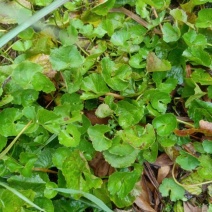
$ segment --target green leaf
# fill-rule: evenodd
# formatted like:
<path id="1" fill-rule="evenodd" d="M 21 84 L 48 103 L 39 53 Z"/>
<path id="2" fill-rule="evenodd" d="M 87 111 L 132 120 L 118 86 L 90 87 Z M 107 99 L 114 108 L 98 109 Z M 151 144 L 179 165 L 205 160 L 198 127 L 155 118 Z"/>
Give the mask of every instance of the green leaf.
<path id="1" fill-rule="evenodd" d="M 104 157 L 105 159 L 112 167 L 117 168 L 124 168 L 129 166 L 132 165 L 135 161 L 139 152 L 139 150 L 135 149 L 135 150 L 130 153 L 130 154 L 122 156 L 117 155 L 113 154 L 111 154 L 108 150 L 103 152 Z"/>
<path id="2" fill-rule="evenodd" d="M 206 153 L 212 154 L 212 142 L 208 140 L 204 140 L 202 144 L 203 148 Z"/>
<path id="3" fill-rule="evenodd" d="M 169 23 L 164 23 L 162 29 L 163 35 L 163 39 L 166 43 L 178 41 L 181 35 L 179 28 L 177 26 L 173 26 Z"/>
<path id="4" fill-rule="evenodd" d="M 208 102 L 201 101 L 201 100 L 196 99 L 192 101 L 189 106 L 188 113 L 189 117 L 194 121 L 195 125 L 195 126 L 199 126 L 199 121 L 201 120 L 205 120 L 211 122 L 212 122 L 212 103 Z"/>
<path id="5" fill-rule="evenodd" d="M 66 130 L 61 130 L 58 136 L 59 142 L 61 144 L 67 147 L 75 147 L 79 145 L 80 139 L 81 134 L 80 133 L 77 127 L 72 124 L 69 124 L 66 128 Z"/>
<path id="6" fill-rule="evenodd" d="M 200 162 L 199 168 L 198 166 L 197 171 L 197 172 L 202 179 L 205 180 L 211 180 L 212 176 L 212 159 L 210 155 L 202 155 L 198 158 Z"/>
<path id="7" fill-rule="evenodd" d="M 118 30 L 120 31 L 116 31 L 111 37 L 111 40 L 110 40 L 112 43 L 113 44 L 116 46 L 122 46 L 127 45 L 126 42 L 126 41 L 130 39 L 130 33 L 128 31 L 124 30 Z"/>
<path id="8" fill-rule="evenodd" d="M 198 13 L 198 17 L 196 21 L 196 27 L 201 28 L 208 28 L 212 27 L 212 8 L 209 8 L 205 9 L 201 9 Z"/>
<path id="9" fill-rule="evenodd" d="M 187 59 L 195 64 L 200 65 L 207 66 L 205 67 L 210 67 L 210 66 L 212 62 L 210 55 L 209 56 L 208 52 L 204 51 L 202 47 L 198 47 L 195 46 L 187 48 L 183 53 L 183 56 L 187 58 Z"/>
<path id="10" fill-rule="evenodd" d="M 155 118 L 152 123 L 157 132 L 158 135 L 162 136 L 166 136 L 170 135 L 177 126 L 177 122 L 176 118 L 173 114 L 169 113 L 163 115 L 161 115 Z"/>
<path id="11" fill-rule="evenodd" d="M 96 98 L 100 96 L 105 94 L 105 93 L 109 92 L 109 90 L 101 76 L 98 74 L 94 73 L 84 78 L 82 84 L 81 89 L 85 91 L 86 92 L 82 94 L 81 99 L 86 100 L 84 99 L 89 99 Z"/>
<path id="12" fill-rule="evenodd" d="M 43 74 L 41 73 L 37 73 L 33 76 L 33 80 L 32 82 L 33 88 L 37 91 L 42 91 L 46 93 L 49 93 L 56 90 L 55 86 L 51 80 Z"/>
<path id="13" fill-rule="evenodd" d="M 88 191 L 93 188 L 98 188 L 102 185 L 102 180 L 98 178 L 91 174 L 88 164 L 83 155 L 80 151 L 76 150 L 75 150 L 66 158 L 62 166 L 62 172 L 65 178 L 66 182 L 68 188 L 71 188 L 83 191 Z"/>
<path id="14" fill-rule="evenodd" d="M 165 178 L 162 183 L 159 187 L 159 191 L 160 191 L 163 197 L 168 197 L 170 194 L 170 197 L 171 201 L 184 200 L 186 200 L 185 196 L 184 198 L 185 192 L 184 188 L 175 183 L 173 179 L 169 178 Z"/>
<path id="15" fill-rule="evenodd" d="M 96 125 L 88 128 L 88 133 L 89 137 L 93 143 L 93 146 L 96 151 L 101 151 L 106 150 L 111 147 L 112 143 L 112 140 L 106 137 L 105 134 L 106 133 L 110 131 L 110 128 L 108 126 L 104 125 Z"/>
<path id="16" fill-rule="evenodd" d="M 0 117 L 0 134 L 5 137 L 10 136 L 16 136 L 19 132 L 19 130 L 18 123 L 16 123 L 22 116 L 21 112 L 18 109 L 14 108 L 7 108 L 2 111 L 1 110 Z"/>
<path id="17" fill-rule="evenodd" d="M 62 168 L 62 166 L 66 158 L 70 155 L 72 151 L 68 148 L 64 147 L 59 147 L 61 148 L 57 148 L 53 154 L 52 157 L 52 161 L 55 166 L 59 169 L 61 170 Z"/>
<path id="18" fill-rule="evenodd" d="M 210 74 L 206 72 L 202 69 L 194 69 L 196 70 L 192 72 L 191 77 L 192 78 L 194 82 L 199 83 L 202 85 L 212 85 L 212 78 Z"/>
<path id="19" fill-rule="evenodd" d="M 103 103 L 104 104 L 99 105 L 95 112 L 95 115 L 100 118 L 104 118 L 109 116 L 113 114 L 113 109 L 112 111 L 108 105 Z"/>
<path id="20" fill-rule="evenodd" d="M 115 112 L 118 117 L 118 121 L 121 127 L 123 128 L 127 128 L 138 123 L 142 118 L 144 114 L 144 110 L 143 105 L 139 105 L 138 103 L 133 101 L 131 102 L 125 101 L 127 100 L 122 100 L 117 103 L 118 106 Z"/>
<path id="21" fill-rule="evenodd" d="M 116 64 L 108 58 L 104 57 L 101 62 L 102 68 L 102 75 L 106 83 L 113 89 L 117 91 L 121 91 L 127 88 L 129 84 L 129 82 L 131 75 L 132 71 L 131 69 L 128 65 L 122 64 Z"/>
<path id="22" fill-rule="evenodd" d="M 171 99 L 170 95 L 164 92 L 157 91 L 152 94 L 154 95 L 151 95 L 150 100 L 153 107 L 155 109 L 159 112 L 161 113 L 165 113 L 167 109 L 167 104 L 170 103 Z"/>
<path id="23" fill-rule="evenodd" d="M 144 129 L 143 128 L 143 127 L 136 125 L 132 127 L 126 129 L 122 131 L 118 131 L 118 135 L 121 136 L 122 140 L 125 142 L 126 142 L 135 148 L 146 149 L 150 147 L 155 141 L 155 132 L 153 126 L 149 124 L 148 123 Z"/>
<path id="24" fill-rule="evenodd" d="M 109 176 L 108 185 L 108 190 L 112 196 L 117 195 L 120 199 L 124 198 L 132 191 L 134 187 L 136 182 L 139 180 L 140 174 L 135 171 L 131 171 L 133 172 L 116 172 Z"/>
<path id="25" fill-rule="evenodd" d="M 22 51 L 23 52 L 28 50 L 33 44 L 31 40 L 27 40 L 23 42 L 19 40 L 17 41 L 12 45 L 12 49 L 18 51 Z"/>
<path id="26" fill-rule="evenodd" d="M 174 9 L 170 11 L 170 13 L 173 17 L 175 20 L 180 21 L 186 23 L 187 21 L 187 15 L 185 11 L 181 9 L 177 9 L 179 8 L 175 9 Z"/>
<path id="27" fill-rule="evenodd" d="M 207 43 L 207 39 L 204 35 L 199 33 L 197 34 L 198 33 L 194 30 L 190 30 L 190 31 L 184 34 L 183 37 L 184 40 L 187 45 L 192 47 L 193 45 L 198 46 L 206 47 Z"/>
<path id="28" fill-rule="evenodd" d="M 181 151 L 179 156 L 176 159 L 176 161 L 181 167 L 182 168 L 188 171 L 190 171 L 196 168 L 199 164 L 199 163 L 198 159 L 189 154 L 184 151 Z"/>
<path id="29" fill-rule="evenodd" d="M 17 65 L 12 74 L 13 81 L 19 85 L 23 88 L 25 89 L 29 89 L 33 88 L 32 84 L 34 79 L 33 79 L 35 74 L 42 71 L 42 67 L 40 65 L 27 61 L 26 61 Z"/>
<path id="30" fill-rule="evenodd" d="M 77 68 L 83 64 L 84 60 L 83 56 L 80 53 L 77 49 L 76 46 L 62 46 L 62 47 L 51 50 L 50 57 L 50 61 L 54 70 L 60 71 L 61 70 L 73 68 Z"/>
<path id="31" fill-rule="evenodd" d="M 101 16 L 107 15 L 107 13 L 108 13 L 110 9 L 112 9 L 115 3 L 115 0 L 108 0 L 104 1 L 93 8 L 91 11 L 99 15 L 103 15 Z"/>
<path id="32" fill-rule="evenodd" d="M 171 65 L 169 61 L 162 59 L 162 60 L 158 58 L 155 54 L 156 53 L 150 52 L 147 57 L 147 70 L 148 72 L 152 72 L 169 71 L 171 69 Z"/>

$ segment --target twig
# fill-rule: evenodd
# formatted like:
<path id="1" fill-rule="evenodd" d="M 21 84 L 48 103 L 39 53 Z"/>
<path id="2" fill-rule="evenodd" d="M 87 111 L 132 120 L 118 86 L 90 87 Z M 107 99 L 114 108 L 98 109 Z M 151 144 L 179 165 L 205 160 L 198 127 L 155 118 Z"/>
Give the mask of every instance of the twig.
<path id="1" fill-rule="evenodd" d="M 149 25 L 146 21 L 142 19 L 137 15 L 123 7 L 119 8 L 114 8 L 109 11 L 112 12 L 119 12 L 123 13 L 134 20 L 141 25 L 148 29 L 149 29 Z M 154 28 L 153 31 L 157 34 L 162 35 L 162 34 L 159 30 Z"/>

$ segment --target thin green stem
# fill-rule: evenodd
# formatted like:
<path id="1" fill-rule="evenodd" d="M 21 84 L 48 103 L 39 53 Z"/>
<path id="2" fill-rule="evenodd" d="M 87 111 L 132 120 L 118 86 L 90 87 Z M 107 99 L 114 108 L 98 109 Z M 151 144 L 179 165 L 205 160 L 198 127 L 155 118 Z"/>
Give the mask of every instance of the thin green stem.
<path id="1" fill-rule="evenodd" d="M 194 125 L 187 122 L 183 121 L 179 119 L 177 119 L 177 122 L 182 123 L 186 125 L 191 126 L 193 129 L 194 127 Z"/>
<path id="2" fill-rule="evenodd" d="M 2 47 L 15 37 L 21 32 L 23 31 L 34 24 L 45 16 L 52 12 L 65 3 L 69 1 L 70 0 L 57 0 L 55 1 L 49 5 L 43 8 L 32 16 L 27 20 L 10 31 L 2 37 L 0 39 L 0 48 Z"/>
<path id="3" fill-rule="evenodd" d="M 23 133 L 30 125 L 32 122 L 31 120 L 21 131 L 14 139 L 4 150 L 4 151 L 1 152 L 0 156 L 0 160 L 5 156 L 16 142 L 18 139 Z"/>

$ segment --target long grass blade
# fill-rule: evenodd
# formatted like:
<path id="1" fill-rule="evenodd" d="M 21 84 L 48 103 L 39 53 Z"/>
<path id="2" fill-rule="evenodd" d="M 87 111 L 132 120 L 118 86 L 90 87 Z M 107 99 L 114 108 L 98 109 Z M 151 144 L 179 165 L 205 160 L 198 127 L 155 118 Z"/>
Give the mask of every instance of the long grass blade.
<path id="1" fill-rule="evenodd" d="M 38 21 L 48 14 L 55 10 L 59 7 L 65 3 L 69 1 L 70 0 L 56 0 L 49 5 L 43 8 L 32 16 L 27 20 L 10 31 L 0 38 L 0 48 L 2 47 L 15 37 L 21 32 L 31 26 Z"/>
<path id="2" fill-rule="evenodd" d="M 107 206 L 106 206 L 104 202 L 95 196 L 91 194 L 81 191 L 72 189 L 60 188 L 52 188 L 53 190 L 64 193 L 69 194 L 76 194 L 81 195 L 87 199 L 91 201 L 104 211 L 107 212 L 114 212 Z"/>
<path id="3" fill-rule="evenodd" d="M 37 205 L 35 204 L 30 200 L 22 194 L 15 189 L 1 182 L 0 181 L 0 186 L 1 186 L 12 192 L 14 194 L 20 198 L 33 207 L 34 207 L 39 210 L 41 211 L 45 211 L 45 210 L 41 208 Z"/>

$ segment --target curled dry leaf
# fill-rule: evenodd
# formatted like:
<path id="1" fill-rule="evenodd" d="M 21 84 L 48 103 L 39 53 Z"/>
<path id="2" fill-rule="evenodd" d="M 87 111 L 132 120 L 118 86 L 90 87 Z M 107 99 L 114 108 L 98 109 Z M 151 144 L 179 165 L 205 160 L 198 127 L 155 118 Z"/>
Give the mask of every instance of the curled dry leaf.
<path id="1" fill-rule="evenodd" d="M 169 174 L 171 170 L 171 167 L 169 166 L 163 166 L 159 168 L 157 178 L 158 183 L 161 184 L 164 178 L 166 178 Z"/>

